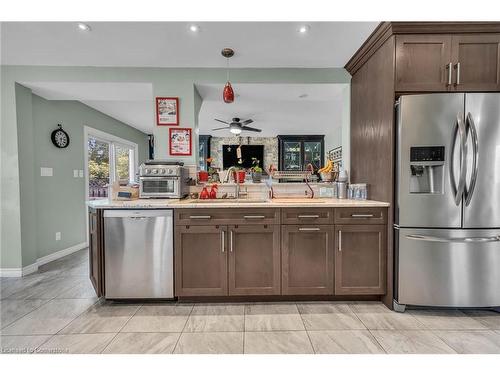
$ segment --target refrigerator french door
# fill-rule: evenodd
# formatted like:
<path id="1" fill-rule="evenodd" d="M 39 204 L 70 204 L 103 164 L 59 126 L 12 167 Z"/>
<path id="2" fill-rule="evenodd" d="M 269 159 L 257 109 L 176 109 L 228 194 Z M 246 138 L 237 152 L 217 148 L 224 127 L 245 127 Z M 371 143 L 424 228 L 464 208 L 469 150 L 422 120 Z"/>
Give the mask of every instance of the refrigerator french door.
<path id="1" fill-rule="evenodd" d="M 492 93 L 484 94 L 450 93 L 401 96 L 396 110 L 398 123 L 395 222 L 396 269 L 395 308 L 403 310 L 405 305 L 441 306 L 446 307 L 500 307 L 500 94 Z"/>

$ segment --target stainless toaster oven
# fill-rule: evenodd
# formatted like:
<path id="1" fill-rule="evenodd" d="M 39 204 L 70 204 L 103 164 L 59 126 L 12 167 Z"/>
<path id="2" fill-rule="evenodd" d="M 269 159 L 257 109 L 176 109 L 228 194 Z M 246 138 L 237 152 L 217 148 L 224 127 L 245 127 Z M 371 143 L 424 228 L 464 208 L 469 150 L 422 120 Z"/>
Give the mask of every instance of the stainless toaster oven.
<path id="1" fill-rule="evenodd" d="M 174 162 L 158 160 L 150 160 L 140 165 L 139 171 L 139 182 L 140 186 L 139 195 L 140 198 L 182 198 L 188 195 L 188 169 L 180 162 Z"/>

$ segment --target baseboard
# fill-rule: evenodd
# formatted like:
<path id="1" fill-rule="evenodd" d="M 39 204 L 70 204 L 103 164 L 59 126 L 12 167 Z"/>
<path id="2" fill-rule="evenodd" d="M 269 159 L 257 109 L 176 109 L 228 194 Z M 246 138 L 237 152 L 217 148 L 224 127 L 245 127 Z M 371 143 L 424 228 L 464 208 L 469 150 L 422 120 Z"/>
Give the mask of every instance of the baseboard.
<path id="1" fill-rule="evenodd" d="M 36 263 L 39 267 L 40 266 L 58 259 L 71 254 L 75 252 L 83 249 L 87 247 L 89 245 L 85 242 L 84 242 L 56 252 L 43 257 L 37 259 Z"/>
<path id="2" fill-rule="evenodd" d="M 34 273 L 38 271 L 38 267 L 39 267 L 38 263 L 34 263 L 32 264 L 22 268 L 22 276 L 25 276 Z"/>
<path id="3" fill-rule="evenodd" d="M 0 268 L 0 277 L 21 277 L 38 271 L 39 266 L 43 265 L 83 249 L 89 245 L 84 242 L 56 252 L 40 258 L 38 258 L 36 262 L 32 264 L 22 268 Z"/>
<path id="4" fill-rule="evenodd" d="M 21 277 L 22 275 L 22 268 L 1 268 L 0 271 L 0 277 L 4 278 L 17 277 Z"/>

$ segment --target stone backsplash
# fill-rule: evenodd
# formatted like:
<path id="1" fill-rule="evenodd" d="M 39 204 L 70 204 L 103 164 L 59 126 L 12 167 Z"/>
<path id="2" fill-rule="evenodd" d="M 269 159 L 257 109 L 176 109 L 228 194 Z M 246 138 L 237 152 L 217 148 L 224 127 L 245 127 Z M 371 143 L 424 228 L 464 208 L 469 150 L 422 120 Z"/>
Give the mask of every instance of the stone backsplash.
<path id="1" fill-rule="evenodd" d="M 272 163 L 276 167 L 278 164 L 278 139 L 275 137 L 212 137 L 211 140 L 210 155 L 212 159 L 211 167 L 222 169 L 222 157 L 223 153 L 222 148 L 223 145 L 239 144 L 246 145 L 264 145 L 264 169 L 267 170 Z"/>

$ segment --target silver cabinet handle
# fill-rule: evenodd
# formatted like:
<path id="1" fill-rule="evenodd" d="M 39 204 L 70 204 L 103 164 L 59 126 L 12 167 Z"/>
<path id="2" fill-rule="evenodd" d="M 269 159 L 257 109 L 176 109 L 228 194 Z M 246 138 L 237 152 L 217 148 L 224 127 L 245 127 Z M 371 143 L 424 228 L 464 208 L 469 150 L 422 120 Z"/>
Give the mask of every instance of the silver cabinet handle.
<path id="1" fill-rule="evenodd" d="M 265 215 L 243 215 L 244 219 L 264 219 L 265 217 Z"/>
<path id="2" fill-rule="evenodd" d="M 225 231 L 221 231 L 221 250 L 223 254 L 225 251 Z"/>
<path id="3" fill-rule="evenodd" d="M 320 231 L 320 228 L 314 227 L 303 227 L 305 228 L 300 228 L 297 230 L 302 231 Z"/>
<path id="4" fill-rule="evenodd" d="M 343 231 L 339 230 L 339 252 L 343 251 L 342 250 L 342 232 Z"/>
<path id="5" fill-rule="evenodd" d="M 231 230 L 230 233 L 230 252 L 233 252 L 233 230 Z"/>
<path id="6" fill-rule="evenodd" d="M 457 70 L 456 85 L 460 85 L 460 62 L 457 62 L 457 64 L 455 66 Z"/>
<path id="7" fill-rule="evenodd" d="M 465 185 L 466 173 L 467 148 L 466 137 L 466 130 L 460 114 L 458 114 L 455 121 L 452 134 L 450 147 L 449 168 L 450 183 L 451 187 L 454 197 L 455 204 L 458 206 L 460 203 L 462 198 Z M 460 134 L 460 153 L 461 155 L 460 172 L 458 187 L 457 187 L 455 179 L 453 164 L 457 134 Z"/>
<path id="8" fill-rule="evenodd" d="M 465 203 L 467 207 L 470 204 L 474 190 L 477 179 L 478 169 L 478 155 L 479 149 L 477 132 L 475 124 L 472 117 L 471 113 L 469 112 L 466 118 L 466 127 L 468 123 L 470 129 L 472 142 L 473 154 L 472 173 L 470 182 L 468 190 L 465 186 L 465 194 L 466 198 Z"/>
<path id="9" fill-rule="evenodd" d="M 351 217 L 354 218 L 370 218 L 374 217 L 374 214 L 351 214 Z"/>
<path id="10" fill-rule="evenodd" d="M 192 215 L 191 214 L 190 219 L 211 219 L 211 216 L 209 215 Z"/>
<path id="11" fill-rule="evenodd" d="M 318 218 L 321 216 L 317 214 L 313 214 L 315 215 L 299 215 L 296 217 L 301 218 Z"/>
<path id="12" fill-rule="evenodd" d="M 448 86 L 452 85 L 452 64 L 451 61 L 448 65 L 447 63 L 448 76 L 448 80 L 447 84 Z"/>
<path id="13" fill-rule="evenodd" d="M 407 235 L 406 237 L 407 239 L 425 241 L 436 242 L 459 243 L 475 243 L 496 242 L 500 242 L 500 235 L 496 236 L 488 237 L 450 237 L 450 238 L 430 236 L 420 235 Z"/>

